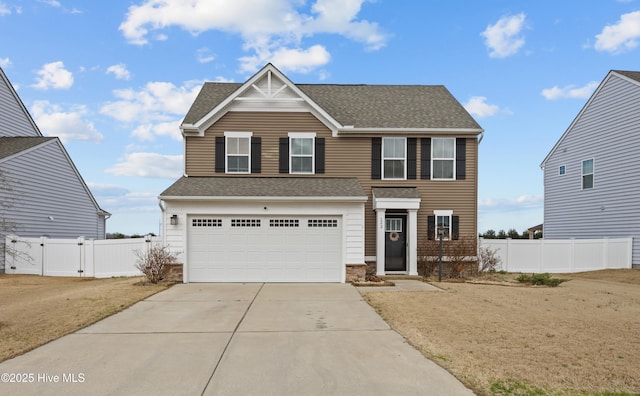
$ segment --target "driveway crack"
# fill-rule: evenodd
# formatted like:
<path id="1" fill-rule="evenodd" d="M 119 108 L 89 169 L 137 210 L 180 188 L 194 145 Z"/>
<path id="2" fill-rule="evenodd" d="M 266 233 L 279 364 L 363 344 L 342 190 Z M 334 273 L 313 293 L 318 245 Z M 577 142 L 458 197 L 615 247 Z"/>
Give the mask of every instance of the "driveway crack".
<path id="1" fill-rule="evenodd" d="M 251 301 L 248 305 L 244 313 L 241 318 L 238 322 L 234 329 L 219 358 L 210 376 L 206 385 L 201 393 L 201 396 L 204 396 L 206 390 L 209 386 L 221 362 L 224 357 L 229 346 L 231 342 L 235 336 L 240 326 L 244 320 L 248 312 L 264 286 L 263 282 L 260 287 Z"/>

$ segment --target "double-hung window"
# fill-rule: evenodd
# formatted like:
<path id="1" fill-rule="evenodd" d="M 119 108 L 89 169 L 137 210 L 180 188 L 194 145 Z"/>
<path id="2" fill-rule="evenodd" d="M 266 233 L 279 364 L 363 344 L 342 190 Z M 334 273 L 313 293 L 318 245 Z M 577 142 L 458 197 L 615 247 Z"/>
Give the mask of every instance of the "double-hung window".
<path id="1" fill-rule="evenodd" d="M 226 159 L 225 163 L 226 169 L 226 173 L 250 173 L 251 165 L 250 166 L 251 150 L 251 132 L 225 132 L 225 152 Z"/>
<path id="2" fill-rule="evenodd" d="M 295 174 L 313 174 L 314 172 L 315 139 L 316 135 L 315 133 L 289 133 L 290 145 L 290 173 Z"/>
<path id="3" fill-rule="evenodd" d="M 592 189 L 594 184 L 594 162 L 593 158 L 588 160 L 582 160 L 582 189 Z"/>
<path id="4" fill-rule="evenodd" d="M 406 138 L 383 138 L 382 141 L 383 179 L 406 179 Z"/>
<path id="5" fill-rule="evenodd" d="M 456 142 L 455 138 L 432 138 L 432 179 L 453 180 L 455 173 L 455 154 Z"/>
<path id="6" fill-rule="evenodd" d="M 435 220 L 435 239 L 440 239 L 441 235 L 443 240 L 451 240 L 451 235 L 452 219 L 453 211 L 447 210 L 434 210 Z"/>

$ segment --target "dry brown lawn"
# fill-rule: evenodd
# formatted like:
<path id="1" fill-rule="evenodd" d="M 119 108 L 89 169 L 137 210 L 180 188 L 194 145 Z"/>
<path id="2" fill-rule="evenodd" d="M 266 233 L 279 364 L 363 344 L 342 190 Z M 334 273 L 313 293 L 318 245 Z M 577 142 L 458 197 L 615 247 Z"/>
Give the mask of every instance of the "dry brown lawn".
<path id="1" fill-rule="evenodd" d="M 0 275 L 0 361 L 19 355 L 57 338 L 75 331 L 126 308 L 136 302 L 167 288 L 167 284 L 149 285 L 135 285 L 144 278 L 110 278 L 104 279 L 36 276 L 28 275 Z"/>
<path id="2" fill-rule="evenodd" d="M 462 283 L 434 283 L 444 291 L 420 292 L 364 292 L 365 298 L 393 328 L 424 354 L 448 370 L 477 393 L 484 395 L 500 394 L 613 395 L 640 394 L 640 270 L 607 270 L 580 274 L 553 275 L 571 280 L 556 287 L 523 287 Z"/>

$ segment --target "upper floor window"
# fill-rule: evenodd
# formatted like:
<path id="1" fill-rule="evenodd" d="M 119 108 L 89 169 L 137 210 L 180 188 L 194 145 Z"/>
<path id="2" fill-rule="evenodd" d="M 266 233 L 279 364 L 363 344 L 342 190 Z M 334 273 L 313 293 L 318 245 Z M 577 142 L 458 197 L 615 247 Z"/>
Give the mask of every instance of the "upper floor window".
<path id="1" fill-rule="evenodd" d="M 383 179 L 406 179 L 406 138 L 383 138 L 382 143 Z"/>
<path id="2" fill-rule="evenodd" d="M 582 189 L 589 189 L 593 188 L 594 182 L 594 162 L 593 158 L 588 160 L 582 160 Z"/>
<path id="3" fill-rule="evenodd" d="M 314 174 L 314 169 L 315 139 L 316 133 L 289 133 L 290 145 L 289 143 L 290 151 L 290 173 Z"/>
<path id="4" fill-rule="evenodd" d="M 561 165 L 559 168 L 559 175 L 565 175 L 566 173 L 566 167 L 565 165 Z"/>
<path id="5" fill-rule="evenodd" d="M 453 180 L 455 173 L 455 162 L 456 142 L 456 138 L 432 138 L 432 179 L 442 179 Z"/>
<path id="6" fill-rule="evenodd" d="M 250 173 L 251 165 L 250 166 L 251 152 L 251 132 L 225 132 L 225 162 L 226 166 L 225 171 L 228 173 Z"/>

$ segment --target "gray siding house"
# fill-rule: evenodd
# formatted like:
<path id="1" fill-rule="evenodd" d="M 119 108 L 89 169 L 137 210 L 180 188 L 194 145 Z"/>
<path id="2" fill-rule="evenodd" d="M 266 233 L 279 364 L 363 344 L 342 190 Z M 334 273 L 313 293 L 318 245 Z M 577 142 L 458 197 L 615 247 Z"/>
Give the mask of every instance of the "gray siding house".
<path id="1" fill-rule="evenodd" d="M 23 237 L 75 238 L 81 236 L 94 239 L 105 239 L 105 221 L 111 215 L 100 208 L 59 139 L 55 137 L 44 137 L 33 120 L 2 70 L 0 68 L 0 176 L 2 184 L 0 191 L 0 225 L 4 224 L 0 229 L 0 273 L 4 271 L 5 234 L 9 231 Z"/>
<path id="2" fill-rule="evenodd" d="M 611 70 L 583 108 L 541 164 L 544 174 L 544 238 L 549 239 L 574 238 L 578 239 L 593 238 L 634 237 L 632 261 L 634 267 L 640 266 L 640 148 L 640 72 Z"/>

